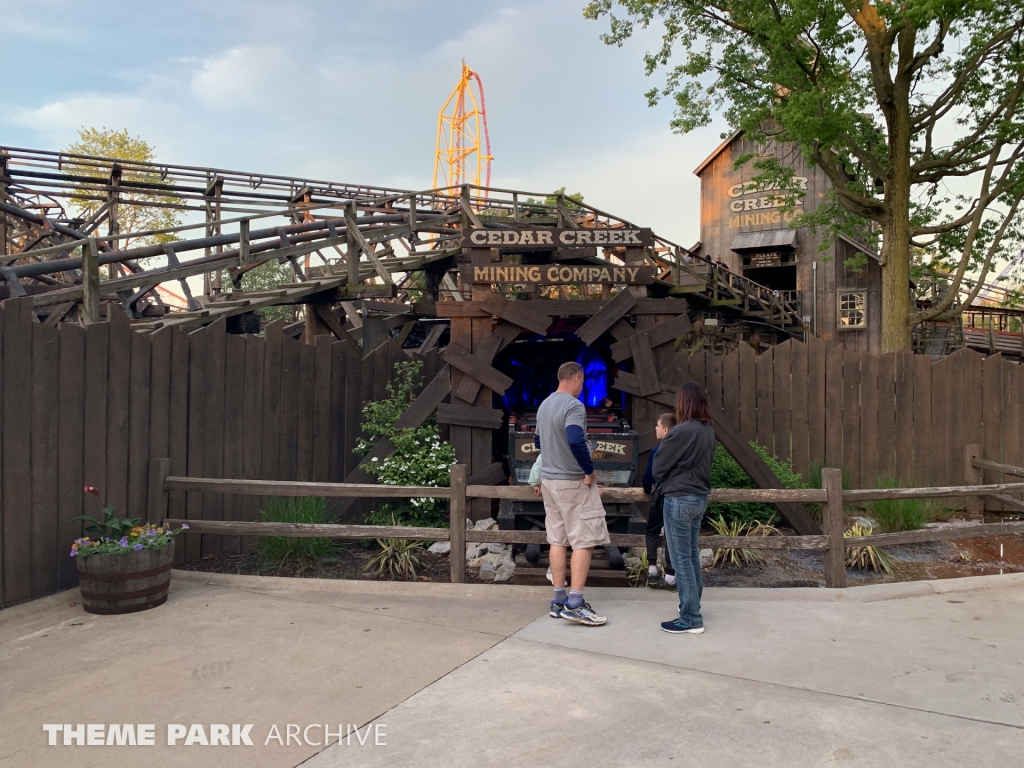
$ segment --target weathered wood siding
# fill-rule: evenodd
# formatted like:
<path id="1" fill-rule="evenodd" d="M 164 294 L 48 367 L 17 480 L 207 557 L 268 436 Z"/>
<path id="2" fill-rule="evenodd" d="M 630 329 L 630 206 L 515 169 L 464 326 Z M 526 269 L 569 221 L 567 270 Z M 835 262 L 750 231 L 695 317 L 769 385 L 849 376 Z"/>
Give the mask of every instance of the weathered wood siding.
<path id="1" fill-rule="evenodd" d="M 364 357 L 356 344 L 319 335 L 315 347 L 282 335 L 279 323 L 268 326 L 264 337 L 228 335 L 222 322 L 188 333 L 170 328 L 147 336 L 130 331 L 124 316 L 114 312 L 112 321 L 84 328 L 66 323 L 53 329 L 31 321 L 29 302 L 13 300 L 0 305 L 0 605 L 23 601 L 78 584 L 75 563 L 68 555 L 71 542 L 82 534 L 83 524 L 72 517 L 99 514 L 100 501 L 82 491 L 84 485 L 96 485 L 121 516 L 145 517 L 150 457 L 170 457 L 172 475 L 341 482 L 359 460 L 352 452 L 359 436 L 360 409 L 367 399 L 381 399 L 394 364 L 409 357 L 392 338 Z M 253 520 L 259 499 L 217 494 L 171 492 L 169 516 L 188 519 Z M 219 551 L 239 552 L 240 537 L 186 535 L 177 546 L 176 559 L 193 559 Z M 424 379 L 430 381 L 438 371 L 436 348 L 424 358 Z"/>

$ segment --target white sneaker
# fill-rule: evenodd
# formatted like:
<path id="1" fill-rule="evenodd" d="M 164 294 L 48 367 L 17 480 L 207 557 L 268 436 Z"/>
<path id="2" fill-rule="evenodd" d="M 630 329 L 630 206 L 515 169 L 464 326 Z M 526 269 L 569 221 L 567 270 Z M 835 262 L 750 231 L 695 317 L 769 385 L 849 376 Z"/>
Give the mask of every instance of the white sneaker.
<path id="1" fill-rule="evenodd" d="M 547 570 L 545 578 L 553 585 L 553 577 L 551 568 L 549 567 Z"/>

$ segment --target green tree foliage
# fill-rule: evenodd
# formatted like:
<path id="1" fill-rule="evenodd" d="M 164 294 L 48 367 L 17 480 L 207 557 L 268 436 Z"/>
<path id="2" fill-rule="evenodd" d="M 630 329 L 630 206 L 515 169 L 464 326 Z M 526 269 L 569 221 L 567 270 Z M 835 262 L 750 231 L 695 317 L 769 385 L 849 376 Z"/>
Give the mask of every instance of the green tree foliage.
<path id="1" fill-rule="evenodd" d="M 1021 0 L 898 0 L 891 2 L 840 0 L 617 0 L 623 15 L 614 15 L 613 0 L 594 0 L 583 10 L 586 18 L 610 17 L 607 44 L 621 45 L 635 30 L 659 21 L 664 29 L 660 47 L 644 56 L 647 74 L 666 69 L 665 85 L 647 92 L 651 105 L 668 96 L 676 103 L 672 127 L 682 134 L 708 124 L 716 112 L 763 147 L 772 141 L 792 142 L 828 176 L 833 188 L 832 197 L 804 222 L 846 228 L 874 229 L 881 233 L 883 351 L 910 348 L 912 325 L 930 319 L 947 319 L 957 314 L 961 281 L 971 271 L 978 279 L 967 300 L 972 302 L 990 265 L 1020 248 L 1022 233 L 1021 201 L 1024 196 L 1024 109 L 1024 5 Z M 952 274 L 952 289 L 929 309 L 915 310 L 908 289 L 913 248 L 922 248 Z M 756 182 L 775 183 L 790 191 L 792 173 L 767 153 L 738 159 L 753 164 Z M 800 199 L 796 192 L 781 195 L 790 206 Z"/>
<path id="2" fill-rule="evenodd" d="M 145 181 L 166 183 L 157 172 L 131 165 L 131 163 L 150 163 L 155 161 L 155 148 L 140 137 L 132 137 L 126 129 L 120 130 L 81 127 L 78 132 L 79 140 L 64 149 L 66 153 L 126 161 L 122 171 L 121 182 Z M 182 224 L 182 218 L 177 210 L 160 206 L 184 204 L 178 196 L 140 192 L 126 187 L 119 195 L 117 214 L 117 232 L 124 234 L 170 228 Z M 107 202 L 106 193 L 95 190 L 87 190 L 84 183 L 80 193 L 73 196 L 72 201 L 78 215 L 87 220 L 96 214 Z M 146 236 L 119 241 L 121 249 L 175 241 L 177 237 L 172 233 Z M 66 168 L 73 173 L 94 176 L 97 172 L 96 167 L 72 161 L 67 162 Z M 91 184 L 109 184 L 109 178 L 97 177 Z M 107 233 L 107 227 L 101 224 L 97 233 Z"/>
<path id="3" fill-rule="evenodd" d="M 775 525 L 779 519 L 774 505 L 767 503 L 731 503 L 713 502 L 708 505 L 708 519 L 721 516 L 726 523 Z M 757 485 L 725 450 L 718 446 L 713 459 L 711 474 L 711 488 L 755 489 Z M 785 488 L 802 488 L 807 487 L 803 479 L 796 473 L 788 462 L 780 460 L 756 443 L 751 443 L 752 447 L 782 482 Z"/>
<path id="4" fill-rule="evenodd" d="M 394 424 L 407 409 L 421 380 L 422 361 L 396 362 L 393 379 L 386 384 L 387 397 L 383 400 L 367 402 L 363 408 L 363 436 L 354 451 L 365 456 L 380 439 L 388 438 L 395 447 L 393 453 L 381 462 L 374 458 L 363 467 L 382 484 L 444 487 L 450 484 L 450 466 L 455 463 L 454 450 L 450 443 L 442 442 L 436 423 L 428 422 L 417 428 L 395 429 Z M 367 519 L 368 523 L 380 525 L 405 525 L 439 527 L 447 527 L 447 504 L 443 499 L 419 498 L 377 503 Z"/>
<path id="5" fill-rule="evenodd" d="M 274 260 L 270 260 L 244 273 L 241 280 L 241 290 L 246 292 L 265 291 L 272 290 L 291 281 L 291 267 L 287 264 L 281 264 Z M 258 310 L 259 314 L 268 322 L 280 319 L 290 319 L 292 308 L 288 305 L 275 305 Z M 229 274 L 225 271 L 222 275 L 222 284 L 227 287 L 232 285 Z"/>

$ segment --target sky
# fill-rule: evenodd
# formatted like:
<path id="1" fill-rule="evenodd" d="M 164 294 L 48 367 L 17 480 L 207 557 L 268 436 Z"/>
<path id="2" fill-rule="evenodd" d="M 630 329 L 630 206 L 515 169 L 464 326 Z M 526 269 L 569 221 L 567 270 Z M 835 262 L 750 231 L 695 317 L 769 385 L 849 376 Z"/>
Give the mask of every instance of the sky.
<path id="1" fill-rule="evenodd" d="M 9 74 L 0 80 L 0 145 L 57 150 L 75 141 L 79 126 L 125 128 L 154 145 L 158 161 L 422 190 L 432 185 L 438 112 L 459 79 L 463 58 L 483 79 L 493 157 L 492 186 L 546 193 L 561 187 L 583 193 L 587 202 L 688 247 L 699 239 L 699 182 L 692 170 L 721 142 L 722 123 L 681 137 L 670 130 L 671 104 L 649 108 L 643 93 L 662 80 L 644 76 L 642 55 L 657 44 L 656 30 L 638 34 L 622 48 L 606 46 L 599 38 L 607 24 L 583 19 L 584 0 L 517 2 L 411 0 L 268 2 L 264 0 L 156 3 L 38 0 L 32 4 L 0 0 L 0 38 Z"/>

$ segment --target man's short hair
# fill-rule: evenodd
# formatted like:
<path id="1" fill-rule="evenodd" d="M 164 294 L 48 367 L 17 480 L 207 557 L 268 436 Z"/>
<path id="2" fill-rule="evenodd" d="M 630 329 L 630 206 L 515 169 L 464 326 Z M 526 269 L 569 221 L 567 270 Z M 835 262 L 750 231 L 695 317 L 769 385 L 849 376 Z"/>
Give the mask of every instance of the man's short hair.
<path id="1" fill-rule="evenodd" d="M 675 414 L 671 412 L 667 412 L 661 414 L 658 418 L 657 423 L 665 429 L 670 430 L 677 425 L 677 420 Z"/>
<path id="2" fill-rule="evenodd" d="M 578 363 L 569 361 L 562 364 L 559 368 L 557 374 L 558 381 L 560 382 L 568 380 L 583 372 L 582 368 Z"/>

